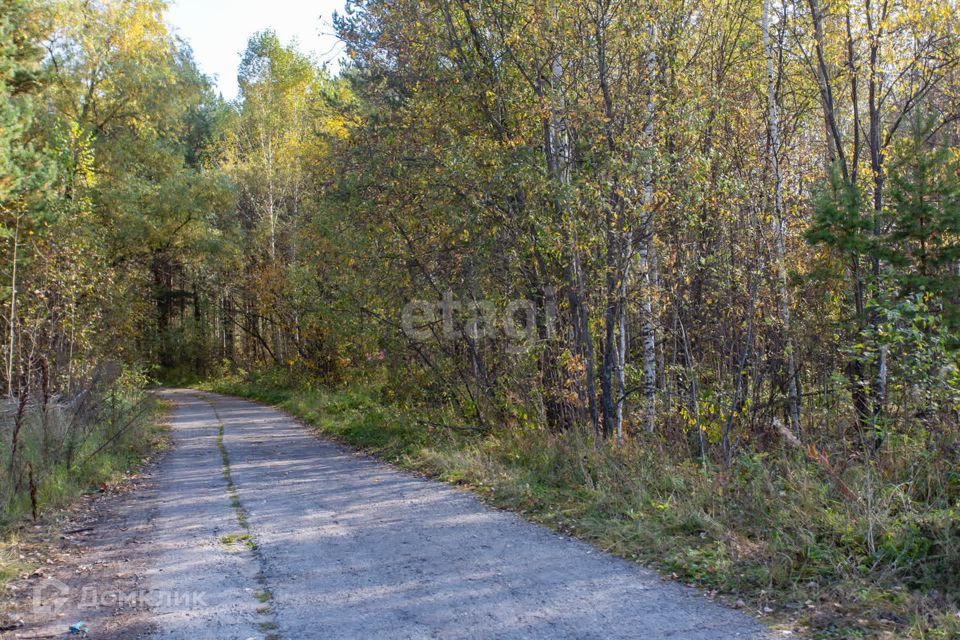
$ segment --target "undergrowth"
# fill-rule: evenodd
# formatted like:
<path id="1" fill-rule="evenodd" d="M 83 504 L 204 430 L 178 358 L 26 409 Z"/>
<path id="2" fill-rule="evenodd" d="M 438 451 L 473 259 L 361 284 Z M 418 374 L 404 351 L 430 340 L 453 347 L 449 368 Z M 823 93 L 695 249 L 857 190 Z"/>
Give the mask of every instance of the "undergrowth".
<path id="1" fill-rule="evenodd" d="M 383 402 L 373 388 L 322 389 L 290 386 L 280 377 L 226 378 L 203 385 L 206 389 L 255 399 L 281 407 L 332 437 L 403 467 L 472 489 L 496 506 L 517 511 L 532 520 L 589 541 L 614 554 L 655 567 L 667 576 L 704 588 L 727 603 L 748 608 L 775 626 L 805 630 L 815 638 L 902 638 L 943 639 L 960 637 L 960 616 L 956 607 L 960 586 L 960 536 L 957 501 L 959 487 L 950 485 L 949 474 L 918 457 L 908 440 L 888 443 L 892 454 L 872 464 L 851 465 L 842 478 L 857 499 L 845 498 L 818 466 L 794 452 L 740 454 L 724 472 L 678 456 L 655 438 L 639 439 L 622 447 L 596 446 L 590 434 L 578 432 L 553 433 L 534 428 L 471 433 L 419 421 L 413 409 Z M 931 486 L 946 477 L 947 486 Z"/>
<path id="2" fill-rule="evenodd" d="M 148 398 L 143 400 L 149 407 L 143 409 L 135 424 L 128 427 L 121 436 L 116 438 L 108 425 L 94 431 L 78 447 L 71 462 L 62 462 L 46 467 L 40 462 L 42 448 L 39 434 L 31 430 L 23 431 L 20 452 L 35 470 L 37 507 L 40 514 L 61 509 L 70 505 L 82 495 L 109 483 L 142 463 L 144 459 L 157 445 L 163 434 L 163 428 L 157 421 L 162 407 L 156 399 Z M 29 482 L 14 483 L 5 473 L 0 472 L 8 487 L 16 490 L 8 495 L 6 507 L 0 513 L 0 531 L 7 530 L 33 518 Z M 8 447 L 0 447 L 0 457 L 9 457 Z"/>
<path id="3" fill-rule="evenodd" d="M 41 545 L 34 538 L 44 529 L 36 530 L 31 525 L 53 522 L 61 511 L 74 504 L 84 495 L 101 490 L 117 482 L 143 465 L 150 454 L 164 445 L 166 428 L 163 424 L 164 403 L 152 395 L 141 392 L 112 397 L 107 409 L 81 423 L 73 414 L 57 410 L 51 404 L 42 420 L 37 409 L 25 415 L 17 440 L 16 459 L 12 457 L 11 439 L 6 436 L 0 444 L 0 558 L 0 586 L 33 568 L 42 556 Z M 28 549 L 38 548 L 37 553 L 23 553 Z M 1 430 L 4 436 L 10 435 L 9 428 Z"/>

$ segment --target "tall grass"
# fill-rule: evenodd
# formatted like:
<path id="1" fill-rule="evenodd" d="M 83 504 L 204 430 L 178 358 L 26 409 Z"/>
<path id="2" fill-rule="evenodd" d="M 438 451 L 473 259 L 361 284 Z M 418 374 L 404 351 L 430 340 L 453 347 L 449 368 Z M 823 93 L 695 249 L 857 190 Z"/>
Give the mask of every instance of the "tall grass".
<path id="1" fill-rule="evenodd" d="M 676 578 L 726 595 L 782 624 L 799 624 L 821 638 L 960 638 L 957 602 L 960 597 L 960 484 L 954 455 L 946 448 L 940 456 L 912 438 L 891 436 L 881 457 L 847 460 L 828 473 L 814 459 L 788 446 L 773 453 L 742 453 L 724 471 L 679 455 L 658 437 L 640 437 L 621 447 L 595 443 L 591 434 L 576 430 L 554 433 L 536 428 L 468 432 L 438 426 L 443 416 L 420 422 L 415 411 L 384 402 L 374 388 L 331 390 L 289 385 L 282 376 L 222 379 L 206 388 L 277 404 L 335 438 L 410 469 L 470 488 L 496 505 L 522 512 L 530 519 L 593 542 L 612 553 L 651 565 Z"/>
<path id="2" fill-rule="evenodd" d="M 31 520 L 51 511 L 67 506 L 83 494 L 129 470 L 143 459 L 156 443 L 160 433 L 157 418 L 160 407 L 157 400 L 144 391 L 144 378 L 126 373 L 107 382 L 100 380 L 70 397 L 48 397 L 41 393 L 34 395 L 25 393 L 5 405 L 0 426 L 0 531 L 8 531 L 25 520 Z"/>

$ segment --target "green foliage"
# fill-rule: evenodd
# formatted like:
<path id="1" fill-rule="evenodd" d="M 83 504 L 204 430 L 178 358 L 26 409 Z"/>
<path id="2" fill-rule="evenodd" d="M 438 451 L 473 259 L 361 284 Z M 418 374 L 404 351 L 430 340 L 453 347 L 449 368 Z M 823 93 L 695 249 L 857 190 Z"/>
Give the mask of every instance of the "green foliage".
<path id="1" fill-rule="evenodd" d="M 952 464 L 949 454 L 928 455 L 920 438 L 891 436 L 887 450 L 869 469 L 850 468 L 843 479 L 862 500 L 852 503 L 823 481 L 817 464 L 787 455 L 743 454 L 727 470 L 703 467 L 677 455 L 662 438 L 650 438 L 619 449 L 595 441 L 580 429 L 558 434 L 541 429 L 522 431 L 501 428 L 481 435 L 433 426 L 446 418 L 430 406 L 407 408 L 383 402 L 382 393 L 368 387 L 314 388 L 280 371 L 264 375 L 234 376 L 210 382 L 203 388 L 249 397 L 279 405 L 328 435 L 411 469 L 472 489 L 494 505 L 519 511 L 532 520 L 581 537 L 627 559 L 644 561 L 684 582 L 735 595 L 758 609 L 772 607 L 775 619 L 793 619 L 823 638 L 857 629 L 867 637 L 883 637 L 884 629 L 895 628 L 899 637 L 923 638 L 957 626 L 948 609 L 939 617 L 922 594 L 936 588 L 950 598 L 959 599 L 957 487 L 942 485 L 921 493 L 922 476 L 942 478 Z M 905 622 L 892 628 L 882 620 L 893 614 Z M 420 421 L 414 417 L 423 411 L 432 419 Z"/>
<path id="2" fill-rule="evenodd" d="M 960 262 L 960 187 L 960 160 L 946 144 L 928 142 L 933 135 L 934 119 L 918 120 L 910 136 L 904 139 L 895 151 L 891 174 L 890 202 L 891 214 L 890 229 L 883 239 L 882 257 L 889 263 L 901 291 L 907 296 L 917 291 L 926 292 L 938 301 L 955 332 L 960 330 L 960 308 L 957 303 L 960 295 L 960 274 L 955 266 Z"/>
<path id="3" fill-rule="evenodd" d="M 9 273 L 0 286 L 2 351 L 8 393 L 74 399 L 111 361 L 170 381 L 229 380 L 218 387 L 280 403 L 339 437 L 389 458 L 479 488 L 494 500 L 710 587 L 813 601 L 815 608 L 836 594 L 802 587 L 816 581 L 863 606 L 922 607 L 939 580 L 952 591 L 957 474 L 960 176 L 957 154 L 957 15 L 950 3 L 904 0 L 865 7 L 874 20 L 841 20 L 812 4 L 649 2 L 478 3 L 362 0 L 335 19 L 349 59 L 337 78 L 270 30 L 252 34 L 240 66 L 238 100 L 223 102 L 163 20 L 164 0 L 0 0 L 0 242 Z M 536 333 L 522 346 L 505 336 L 443 335 L 414 339 L 402 330 L 405 304 L 453 296 L 461 328 L 475 300 L 499 311 L 524 298 L 538 309 Z M 90 469 L 66 467 L 50 474 L 49 505 L 72 493 L 71 477 L 106 477 L 116 462 L 103 458 Z M 19 455 L 54 469 L 30 436 Z M 592 423 L 623 443 L 596 442 L 582 428 Z"/>
<path id="4" fill-rule="evenodd" d="M 28 134 L 33 120 L 41 51 L 34 39 L 38 30 L 37 17 L 38 5 L 32 0 L 3 0 L 0 4 L 0 211 L 6 219 L 9 213 L 36 204 L 37 192 L 43 192 L 52 178 L 49 162 L 46 158 L 41 145 L 35 144 Z"/>
<path id="5" fill-rule="evenodd" d="M 159 422 L 163 408 L 157 400 L 144 394 L 141 382 L 127 380 L 120 382 L 93 406 L 84 406 L 85 415 L 78 417 L 71 409 L 57 405 L 29 406 L 19 431 L 17 455 L 12 458 L 11 443 L 5 438 L 0 444 L 0 507 L 0 532 L 15 527 L 30 517 L 33 508 L 30 483 L 35 485 L 38 515 L 43 516 L 69 506 L 80 496 L 121 479 L 126 474 L 136 469 L 161 442 L 164 432 Z"/>
<path id="6" fill-rule="evenodd" d="M 938 415 L 940 420 L 950 420 L 957 410 L 957 358 L 953 352 L 958 346 L 960 279 L 956 270 L 960 254 L 960 167 L 955 152 L 935 134 L 942 114 L 914 114 L 910 135 L 902 137 L 890 149 L 888 198 L 882 211 L 864 205 L 861 188 L 851 176 L 842 177 L 838 163 L 833 166 L 828 180 L 815 191 L 813 222 L 805 235 L 810 243 L 831 248 L 842 257 L 842 270 L 848 280 L 845 291 L 851 324 L 847 331 L 849 343 L 843 348 L 854 368 L 849 371 L 852 394 L 860 397 L 858 412 L 861 422 L 866 416 L 864 397 L 872 396 L 872 419 L 883 420 L 891 398 L 893 407 L 927 417 Z M 873 194 L 880 189 L 874 181 Z"/>
<path id="7" fill-rule="evenodd" d="M 960 408 L 960 354 L 957 350 L 958 337 L 941 312 L 943 301 L 933 293 L 911 293 L 891 301 L 878 304 L 875 313 L 878 319 L 874 326 L 864 331 L 864 341 L 868 346 L 862 355 L 867 360 L 876 361 L 880 350 L 886 351 L 891 371 L 892 392 L 904 393 L 907 397 L 897 405 L 921 407 L 924 416 L 930 419 L 940 416 L 956 415 Z"/>
<path id="8" fill-rule="evenodd" d="M 812 222 L 807 232 L 807 240 L 814 244 L 824 244 L 838 250 L 843 254 L 857 260 L 870 255 L 875 245 L 871 232 L 875 224 L 863 211 L 863 197 L 858 187 L 842 176 L 839 167 L 831 165 L 827 178 L 815 191 L 813 202 L 814 213 Z"/>

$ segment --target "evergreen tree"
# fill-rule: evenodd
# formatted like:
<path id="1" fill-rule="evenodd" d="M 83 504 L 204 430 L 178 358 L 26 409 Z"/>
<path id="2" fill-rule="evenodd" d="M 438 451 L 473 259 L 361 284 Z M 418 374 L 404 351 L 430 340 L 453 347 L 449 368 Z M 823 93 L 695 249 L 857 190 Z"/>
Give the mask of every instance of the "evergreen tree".
<path id="1" fill-rule="evenodd" d="M 890 206 L 890 231 L 884 235 L 878 249 L 883 259 L 889 264 L 902 296 L 922 291 L 938 298 L 950 323 L 956 328 L 960 322 L 958 306 L 960 251 L 960 164 L 945 145 L 927 143 L 931 130 L 930 124 L 918 121 L 911 136 L 905 139 L 900 147 L 891 173 Z"/>
<path id="2" fill-rule="evenodd" d="M 0 208 L 7 224 L 7 217 L 26 204 L 22 199 L 49 182 L 51 176 L 44 155 L 30 140 L 29 133 L 34 111 L 33 95 L 39 86 L 39 68 L 40 50 L 35 43 L 37 27 L 36 8 L 31 0 L 0 0 Z"/>

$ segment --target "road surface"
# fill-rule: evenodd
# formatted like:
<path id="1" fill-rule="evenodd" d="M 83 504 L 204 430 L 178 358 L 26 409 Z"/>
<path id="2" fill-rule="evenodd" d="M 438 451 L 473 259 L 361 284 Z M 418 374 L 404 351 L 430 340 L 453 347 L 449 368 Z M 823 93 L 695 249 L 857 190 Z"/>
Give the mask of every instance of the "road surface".
<path id="1" fill-rule="evenodd" d="M 126 583 L 127 593 L 108 613 L 89 610 L 90 603 L 109 599 L 86 594 L 87 610 L 77 598 L 78 583 L 75 579 L 52 627 L 62 630 L 76 615 L 89 621 L 92 637 L 179 639 L 302 639 L 306 638 L 511 639 L 531 638 L 724 640 L 766 638 L 764 628 L 743 613 L 715 604 L 696 591 L 658 577 L 655 573 L 487 506 L 468 493 L 394 469 L 317 436 L 281 411 L 243 400 L 188 390 L 163 391 L 176 405 L 171 420 L 174 447 L 153 471 L 151 482 L 127 498 L 114 524 L 87 544 L 101 575 L 137 575 Z"/>

